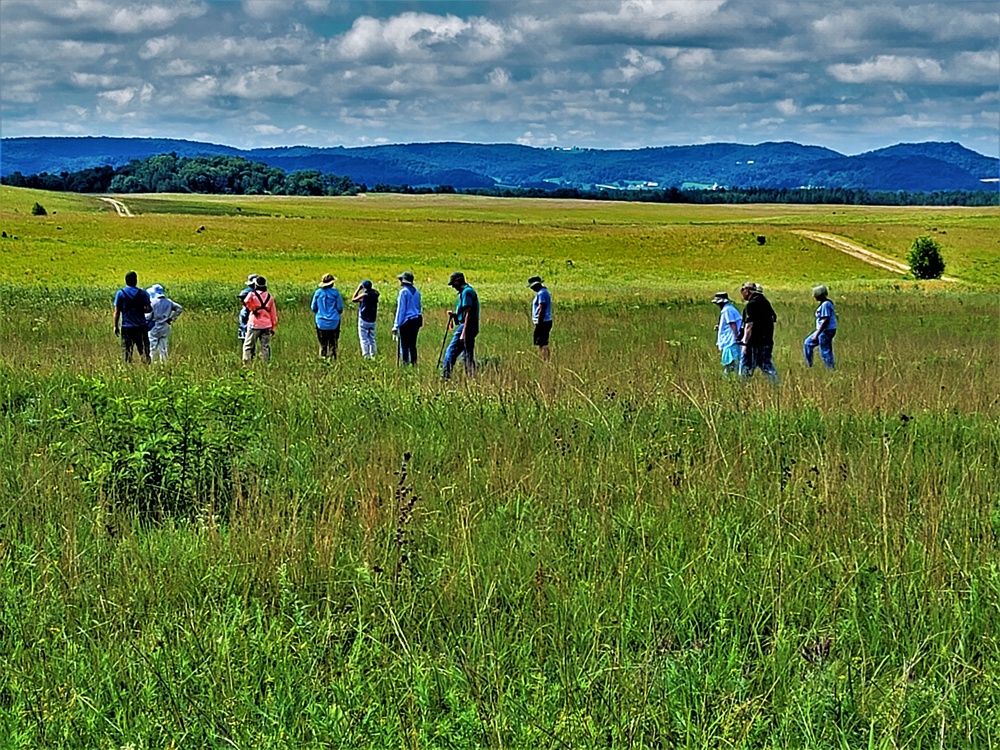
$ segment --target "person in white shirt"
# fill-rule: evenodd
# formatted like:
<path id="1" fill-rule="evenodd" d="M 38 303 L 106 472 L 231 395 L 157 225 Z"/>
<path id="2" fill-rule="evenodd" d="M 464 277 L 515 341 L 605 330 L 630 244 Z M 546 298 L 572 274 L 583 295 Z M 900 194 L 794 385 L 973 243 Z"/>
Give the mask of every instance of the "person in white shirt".
<path id="1" fill-rule="evenodd" d="M 166 361 L 168 354 L 168 339 L 171 326 L 183 312 L 183 307 L 166 296 L 162 285 L 154 284 L 146 290 L 149 295 L 152 311 L 146 314 L 147 320 L 150 327 L 148 335 L 152 361 Z"/>

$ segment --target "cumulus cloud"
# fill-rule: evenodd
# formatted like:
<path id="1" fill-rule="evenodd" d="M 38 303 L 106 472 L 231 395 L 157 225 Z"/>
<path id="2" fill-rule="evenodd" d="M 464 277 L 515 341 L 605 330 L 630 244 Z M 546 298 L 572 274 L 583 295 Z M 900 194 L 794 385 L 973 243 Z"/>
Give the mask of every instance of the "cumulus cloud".
<path id="1" fill-rule="evenodd" d="M 789 0 L 510 0 L 498 4 L 453 0 L 447 4 L 392 0 L 361 4 L 342 0 L 66 0 L 62 2 L 3 0 L 0 4 L 0 93 L 5 135 L 29 135 L 38 123 L 61 123 L 65 132 L 84 127 L 120 134 L 209 134 L 217 142 L 277 144 L 284 138 L 321 145 L 454 139 L 610 147 L 699 142 L 706 139 L 763 140 L 777 137 L 821 143 L 836 148 L 879 147 L 908 133 L 945 140 L 996 141 L 998 52 L 995 43 L 1000 27 L 993 0 L 830 0 L 818 5 Z M 949 119 L 928 116 L 935 111 L 949 111 Z"/>

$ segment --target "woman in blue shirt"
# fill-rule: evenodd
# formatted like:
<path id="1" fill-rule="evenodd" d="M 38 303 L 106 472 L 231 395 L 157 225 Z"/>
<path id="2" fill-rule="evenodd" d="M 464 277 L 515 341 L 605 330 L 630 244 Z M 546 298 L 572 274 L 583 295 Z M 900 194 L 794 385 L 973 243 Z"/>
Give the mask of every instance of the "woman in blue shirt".
<path id="1" fill-rule="evenodd" d="M 341 315 L 344 309 L 342 296 L 334 286 L 336 279 L 332 274 L 327 273 L 322 278 L 318 288 L 313 296 L 310 308 L 315 314 L 315 318 L 320 356 L 324 358 L 330 357 L 336 359 L 340 332 Z"/>

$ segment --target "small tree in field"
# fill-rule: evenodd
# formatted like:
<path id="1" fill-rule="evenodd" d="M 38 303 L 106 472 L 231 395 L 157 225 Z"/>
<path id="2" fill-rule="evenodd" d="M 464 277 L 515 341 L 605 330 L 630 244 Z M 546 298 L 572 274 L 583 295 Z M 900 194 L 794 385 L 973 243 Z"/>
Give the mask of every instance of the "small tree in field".
<path id="1" fill-rule="evenodd" d="M 922 236 L 913 241 L 908 257 L 908 261 L 914 277 L 918 279 L 933 279 L 941 277 L 945 269 L 945 264 L 941 254 L 939 245 L 933 238 Z"/>
<path id="2" fill-rule="evenodd" d="M 42 205 L 37 202 L 35 202 L 31 209 L 31 214 L 35 216 L 43 216 L 47 215 L 47 211 Z"/>

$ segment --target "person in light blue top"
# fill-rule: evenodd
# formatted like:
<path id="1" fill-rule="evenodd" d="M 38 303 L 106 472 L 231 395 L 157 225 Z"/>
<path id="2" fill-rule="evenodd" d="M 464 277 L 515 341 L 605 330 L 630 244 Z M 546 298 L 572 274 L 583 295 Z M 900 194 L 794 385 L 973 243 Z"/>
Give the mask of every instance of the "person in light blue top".
<path id="1" fill-rule="evenodd" d="M 417 359 L 417 341 L 419 330 L 423 325 L 421 294 L 414 284 L 414 274 L 409 271 L 404 271 L 397 276 L 400 283 L 400 290 L 398 295 L 396 313 L 392 330 L 393 337 L 398 339 L 398 355 L 401 359 L 403 365 L 416 365 Z"/>
<path id="2" fill-rule="evenodd" d="M 550 357 L 549 342 L 553 321 L 551 292 L 544 286 L 542 279 L 537 276 L 533 276 L 528 279 L 527 286 L 536 293 L 532 303 L 532 321 L 534 325 L 533 342 L 539 349 L 540 358 L 544 361 L 549 361 Z"/>
<path id="3" fill-rule="evenodd" d="M 717 327 L 717 346 L 720 351 L 724 377 L 737 372 L 739 365 L 742 351 L 740 346 L 737 342 L 742 321 L 741 315 L 725 292 L 717 292 L 711 301 L 720 308 L 720 319 Z"/>
<path id="4" fill-rule="evenodd" d="M 824 365 L 829 369 L 834 369 L 835 365 L 833 347 L 833 342 L 837 329 L 837 321 L 833 303 L 828 298 L 828 290 L 826 286 L 820 285 L 813 289 L 813 296 L 820 304 L 815 314 L 816 318 L 816 327 L 813 333 L 805 339 L 803 352 L 807 366 L 812 367 L 814 352 L 818 346 Z"/>
<path id="5" fill-rule="evenodd" d="M 341 294 L 334 286 L 336 279 L 332 274 L 327 273 L 322 278 L 318 288 L 314 294 L 309 308 L 315 313 L 315 322 L 319 344 L 319 353 L 322 358 L 337 358 L 337 351 L 340 333 L 341 316 L 344 306 Z"/>

